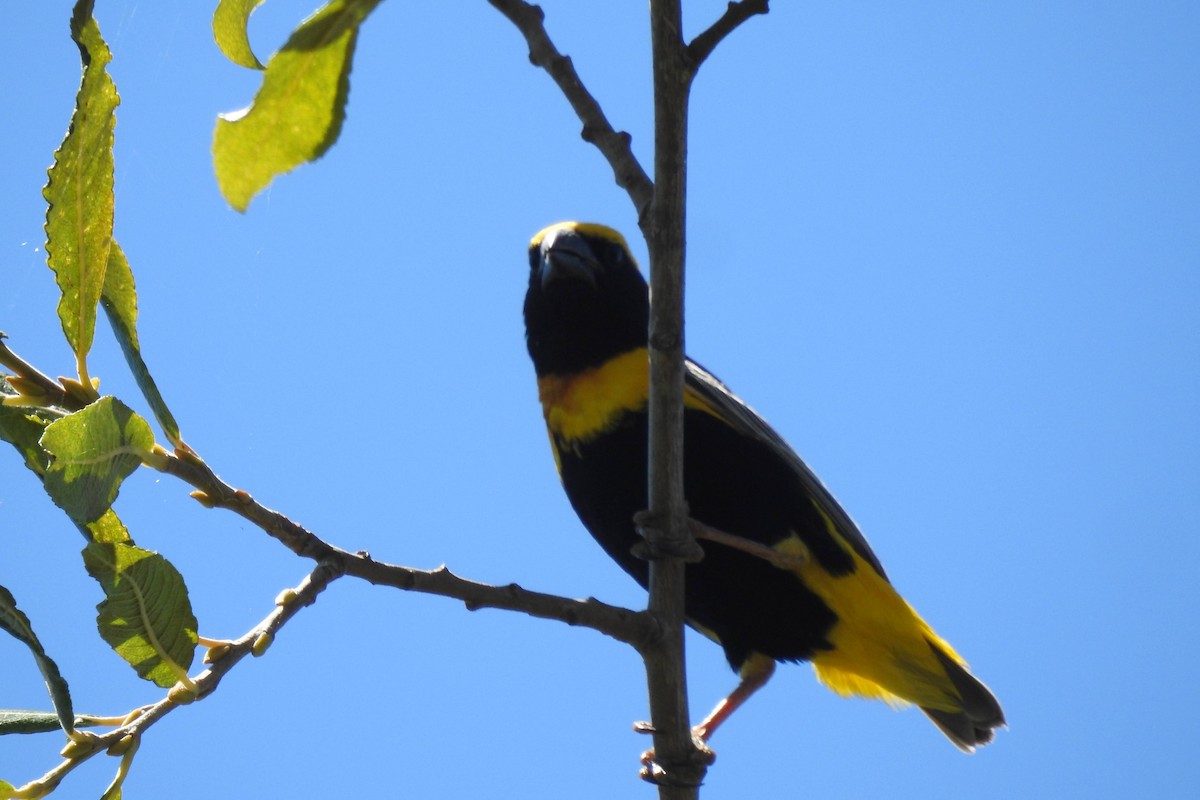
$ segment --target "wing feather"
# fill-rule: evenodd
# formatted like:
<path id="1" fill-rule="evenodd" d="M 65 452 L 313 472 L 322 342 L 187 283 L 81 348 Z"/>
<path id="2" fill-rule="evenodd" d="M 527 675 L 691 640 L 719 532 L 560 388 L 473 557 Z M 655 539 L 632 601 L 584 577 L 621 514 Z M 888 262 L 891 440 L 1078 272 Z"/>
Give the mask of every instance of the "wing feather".
<path id="1" fill-rule="evenodd" d="M 882 565 L 856 524 L 815 474 L 800 457 L 764 419 L 713 375 L 689 358 L 686 363 L 685 386 L 729 425 L 742 433 L 767 443 L 783 456 L 793 469 L 808 494 L 834 524 L 839 535 L 886 581 L 887 576 Z"/>

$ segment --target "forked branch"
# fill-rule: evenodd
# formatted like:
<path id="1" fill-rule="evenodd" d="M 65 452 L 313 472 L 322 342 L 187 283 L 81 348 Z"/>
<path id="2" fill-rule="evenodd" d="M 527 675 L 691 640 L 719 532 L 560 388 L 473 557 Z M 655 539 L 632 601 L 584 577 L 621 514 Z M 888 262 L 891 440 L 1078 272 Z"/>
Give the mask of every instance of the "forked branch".
<path id="1" fill-rule="evenodd" d="M 756 15 L 769 13 L 769 0 L 742 0 L 738 2 L 730 2 L 724 15 L 715 22 L 706 30 L 697 36 L 687 47 L 687 55 L 693 75 L 701 64 L 708 58 L 719 43 L 745 21 Z"/>

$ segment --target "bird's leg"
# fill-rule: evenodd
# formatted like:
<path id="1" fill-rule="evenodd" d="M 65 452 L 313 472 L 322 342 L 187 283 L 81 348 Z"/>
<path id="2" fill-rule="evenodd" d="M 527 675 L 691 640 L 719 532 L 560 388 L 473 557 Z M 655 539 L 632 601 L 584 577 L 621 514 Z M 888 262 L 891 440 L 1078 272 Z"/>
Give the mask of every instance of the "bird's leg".
<path id="1" fill-rule="evenodd" d="M 707 741 L 724 721 L 770 679 L 775 669 L 775 660 L 762 654 L 754 653 L 744 662 L 739 671 L 740 682 L 729 695 L 720 701 L 708 716 L 692 729 L 693 742 L 703 758 L 710 762 L 715 758 L 715 753 L 707 746 Z M 651 782 L 660 783 L 662 770 L 655 762 L 655 753 L 652 749 L 644 752 L 640 758 L 643 765 L 642 777 Z M 654 733 L 654 727 L 650 723 L 638 722 L 633 725 L 636 732 L 649 734 Z"/>
<path id="2" fill-rule="evenodd" d="M 739 671 L 740 681 L 736 688 L 716 705 L 706 718 L 693 728 L 693 736 L 702 742 L 706 742 L 723 722 L 771 678 L 775 668 L 775 660 L 769 657 L 755 652 L 746 660 Z"/>

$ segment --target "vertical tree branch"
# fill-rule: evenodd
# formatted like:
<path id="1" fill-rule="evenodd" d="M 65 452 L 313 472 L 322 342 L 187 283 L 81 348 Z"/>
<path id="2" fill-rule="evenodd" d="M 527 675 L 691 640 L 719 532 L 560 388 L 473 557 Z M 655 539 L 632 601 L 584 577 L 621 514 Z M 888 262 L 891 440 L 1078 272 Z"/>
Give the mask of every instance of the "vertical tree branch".
<path id="1" fill-rule="evenodd" d="M 633 199 L 650 256 L 651 315 L 649 335 L 650 368 L 648 485 L 649 509 L 636 520 L 645 539 L 640 552 L 650 560 L 649 610 L 663 636 L 638 649 L 645 660 L 654 740 L 654 757 L 646 776 L 660 785 L 660 797 L 670 800 L 695 800 L 712 754 L 693 741 L 689 722 L 683 640 L 685 564 L 703 556 L 691 533 L 683 486 L 683 390 L 685 369 L 683 310 L 688 103 L 691 83 L 699 67 L 723 39 L 749 17 L 768 11 L 768 0 L 730 2 L 724 15 L 689 45 L 682 38 L 681 0 L 650 0 L 654 94 L 655 148 L 654 178 L 652 184 L 631 154 L 628 134 L 615 132 L 576 74 L 570 60 L 559 53 L 544 30 L 542 9 L 524 0 L 488 0 L 520 29 L 529 44 L 531 62 L 550 73 L 584 124 L 583 137 L 604 152 L 620 184 Z"/>
<path id="2" fill-rule="evenodd" d="M 653 56 L 655 127 L 654 197 L 649 218 L 641 224 L 649 248 L 651 285 L 649 435 L 647 555 L 651 558 L 649 610 L 660 621 L 664 637 L 645 653 L 651 715 L 654 728 L 655 761 L 665 772 L 649 776 L 659 782 L 661 798 L 696 798 L 707 764 L 693 742 L 689 723 L 683 640 L 685 559 L 695 556 L 696 545 L 689 532 L 687 508 L 683 492 L 683 381 L 684 375 L 683 296 L 688 94 L 692 75 L 681 33 L 681 0 L 652 0 L 650 7 Z"/>

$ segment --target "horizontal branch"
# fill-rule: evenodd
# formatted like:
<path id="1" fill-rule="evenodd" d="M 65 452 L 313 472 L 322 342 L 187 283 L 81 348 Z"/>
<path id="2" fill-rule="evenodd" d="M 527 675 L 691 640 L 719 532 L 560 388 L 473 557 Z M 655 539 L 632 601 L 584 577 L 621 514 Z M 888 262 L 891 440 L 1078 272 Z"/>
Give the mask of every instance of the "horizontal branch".
<path id="1" fill-rule="evenodd" d="M 631 645 L 640 651 L 659 634 L 652 616 L 645 613 L 607 604 L 593 598 L 580 600 L 527 590 L 516 584 L 497 586 L 476 582 L 457 576 L 444 566 L 428 571 L 375 561 L 363 552 L 355 555 L 345 564 L 347 574 L 375 584 L 448 597 L 463 601 L 468 610 L 491 608 L 522 612 L 534 617 L 560 621 L 572 626 L 587 627 Z"/>
<path id="2" fill-rule="evenodd" d="M 513 23 L 527 40 L 530 62 L 546 71 L 558 86 L 583 124 L 582 138 L 598 148 L 612 167 L 617 184 L 627 191 L 635 207 L 640 223 L 647 219 L 654 194 L 653 183 L 632 152 L 629 133 L 615 131 L 598 103 L 583 84 L 570 58 L 561 54 L 554 45 L 543 25 L 544 13 L 540 7 L 520 0 L 488 0 L 491 4 Z"/>
<path id="3" fill-rule="evenodd" d="M 203 505 L 231 510 L 256 525 L 298 555 L 334 565 L 341 572 L 374 584 L 448 597 L 462 601 L 471 610 L 487 607 L 522 612 L 538 618 L 557 620 L 569 625 L 590 628 L 633 646 L 640 652 L 659 635 L 656 623 L 648 614 L 606 604 L 592 598 L 580 600 L 526 590 L 516 584 L 493 586 L 461 578 L 444 567 L 428 571 L 377 561 L 365 552 L 351 553 L 328 543 L 282 514 L 259 504 L 247 492 L 235 489 L 224 482 L 195 454 L 177 450 L 165 460 L 164 471 L 185 481 L 197 489 L 193 494 Z"/>

